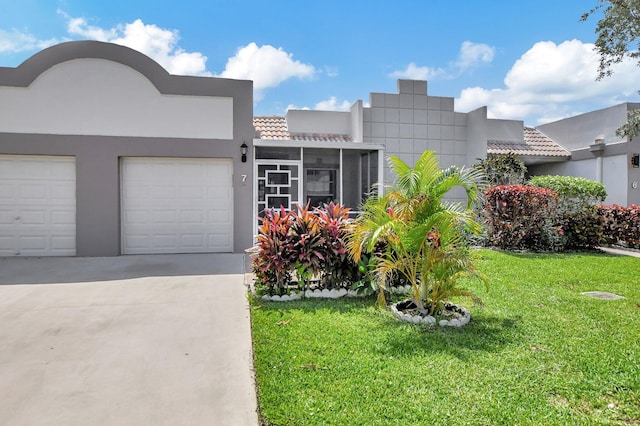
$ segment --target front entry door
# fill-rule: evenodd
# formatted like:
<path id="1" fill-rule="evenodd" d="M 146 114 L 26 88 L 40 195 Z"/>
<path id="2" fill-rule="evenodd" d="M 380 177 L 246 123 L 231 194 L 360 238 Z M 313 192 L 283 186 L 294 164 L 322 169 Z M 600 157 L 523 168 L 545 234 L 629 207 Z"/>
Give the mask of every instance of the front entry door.
<path id="1" fill-rule="evenodd" d="M 280 208 L 281 206 L 288 210 L 295 208 L 295 204 L 300 202 L 301 193 L 300 174 L 302 167 L 301 161 L 281 160 L 276 162 L 272 160 L 262 161 L 256 160 L 257 172 L 257 195 L 257 213 L 259 217 L 263 217 L 265 208 Z"/>

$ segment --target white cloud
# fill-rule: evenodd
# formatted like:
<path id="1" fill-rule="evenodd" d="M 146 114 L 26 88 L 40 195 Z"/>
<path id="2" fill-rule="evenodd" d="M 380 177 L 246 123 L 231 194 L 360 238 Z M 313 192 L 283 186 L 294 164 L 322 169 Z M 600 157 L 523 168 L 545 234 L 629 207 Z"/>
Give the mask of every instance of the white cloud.
<path id="1" fill-rule="evenodd" d="M 339 102 L 335 96 L 331 96 L 329 99 L 318 102 L 315 106 L 315 110 L 338 111 L 349 111 L 352 105 L 352 103 L 346 100 Z"/>
<path id="2" fill-rule="evenodd" d="M 125 24 L 119 24 L 110 28 L 105 28 L 91 24 L 88 20 L 82 17 L 73 17 L 61 10 L 56 11 L 66 20 L 68 34 L 73 37 L 114 43 L 129 47 L 143 53 L 156 61 L 171 74 L 207 76 L 215 75 L 206 69 L 207 57 L 199 52 L 188 52 L 179 46 L 180 35 L 177 30 L 161 28 L 152 24 L 145 24 L 141 19 Z M 225 69 L 219 75 L 219 77 L 254 80 L 254 98 L 259 101 L 265 89 L 272 88 L 291 78 L 303 79 L 313 77 L 317 72 L 313 66 L 294 59 L 292 54 L 269 45 L 259 46 L 253 42 L 238 49 L 235 55 L 228 59 Z M 26 32 L 0 30 L 0 53 L 7 52 L 11 53 L 42 49 L 61 41 L 56 39 L 40 40 Z M 335 77 L 338 69 L 326 67 L 324 72 L 330 77 Z"/>
<path id="3" fill-rule="evenodd" d="M 299 107 L 294 104 L 289 104 L 286 108 L 284 112 L 285 115 L 287 111 L 292 110 L 310 110 L 310 108 L 305 106 L 306 107 Z"/>
<path id="4" fill-rule="evenodd" d="M 58 11 L 58 13 L 64 16 L 67 20 L 67 30 L 69 34 L 78 35 L 84 38 L 94 40 L 107 42 L 117 38 L 120 28 L 105 29 L 87 24 L 87 20 L 83 18 L 74 18 L 62 11 Z"/>
<path id="5" fill-rule="evenodd" d="M 401 79 L 420 80 L 430 80 L 437 76 L 444 74 L 446 72 L 440 68 L 433 68 L 426 66 L 418 66 L 411 61 L 405 69 L 401 70 L 397 70 L 389 74 L 390 77 L 395 78 Z"/>
<path id="6" fill-rule="evenodd" d="M 270 45 L 259 46 L 252 42 L 238 50 L 234 56 L 229 59 L 220 77 L 253 80 L 254 84 L 255 97 L 260 100 L 263 90 L 274 87 L 291 78 L 305 79 L 313 77 L 316 71 L 314 67 L 293 59 L 293 55 L 280 48 L 276 48 Z"/>
<path id="7" fill-rule="evenodd" d="M 468 111 L 484 105 L 488 105 L 488 115 L 492 117 L 522 119 L 532 116 L 537 117 L 538 124 L 584 111 L 579 110 L 581 104 L 590 109 L 604 107 L 620 102 L 634 93 L 640 85 L 640 75 L 634 62 L 628 60 L 614 67 L 614 76 L 600 81 L 596 81 L 599 58 L 594 49 L 594 45 L 576 40 L 572 40 L 557 44 L 550 42 L 538 42 L 517 60 L 504 78 L 505 87 L 490 89 L 475 87 L 464 89 L 456 101 L 456 108 L 461 111 Z"/>
<path id="8" fill-rule="evenodd" d="M 346 100 L 340 101 L 334 96 L 330 96 L 329 99 L 324 100 L 319 102 L 315 104 L 313 110 L 336 111 L 342 112 L 349 111 L 353 103 Z M 312 109 L 306 106 L 302 107 L 299 107 L 294 104 L 289 104 L 286 109 L 285 112 L 289 110 L 310 110 Z"/>
<path id="9" fill-rule="evenodd" d="M 60 42 L 58 39 L 41 40 L 27 32 L 22 32 L 15 29 L 9 31 L 1 30 L 0 28 L 0 53 L 15 53 L 34 50 L 40 50 Z"/>
<path id="10" fill-rule="evenodd" d="M 329 77 L 333 78 L 338 76 L 339 75 L 338 70 L 338 68 L 336 67 L 325 66 L 324 69 L 324 73 Z"/>
<path id="11" fill-rule="evenodd" d="M 179 32 L 175 30 L 164 29 L 152 24 L 145 24 L 142 20 L 138 19 L 131 23 L 107 29 L 91 25 L 83 18 L 73 18 L 60 11 L 67 19 L 67 29 L 70 34 L 88 39 L 109 42 L 126 46 L 141 52 L 152 58 L 165 68 L 170 73 L 184 75 L 212 75 L 206 69 L 206 56 L 198 52 L 187 52 L 178 46 Z"/>
<path id="12" fill-rule="evenodd" d="M 389 74 L 389 77 L 394 78 L 417 80 L 431 80 L 438 77 L 449 78 L 453 78 L 464 72 L 474 68 L 482 64 L 486 64 L 492 62 L 495 55 L 495 48 L 486 44 L 467 41 L 463 41 L 456 61 L 449 64 L 447 68 L 438 68 L 426 66 L 419 66 L 413 62 L 409 63 L 405 69 L 397 70 Z"/>
<path id="13" fill-rule="evenodd" d="M 475 67 L 480 64 L 486 64 L 492 62 L 495 55 L 495 48 L 483 43 L 475 43 L 468 41 L 464 41 L 462 45 L 455 65 L 462 71 Z"/>

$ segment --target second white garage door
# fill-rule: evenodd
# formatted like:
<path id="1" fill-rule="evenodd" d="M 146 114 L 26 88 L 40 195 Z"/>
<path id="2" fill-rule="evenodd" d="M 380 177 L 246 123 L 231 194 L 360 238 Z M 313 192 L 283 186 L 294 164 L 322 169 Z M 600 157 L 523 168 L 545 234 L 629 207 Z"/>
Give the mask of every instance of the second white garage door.
<path id="1" fill-rule="evenodd" d="M 128 157 L 121 160 L 122 212 L 122 254 L 187 253 L 233 252 L 233 198 L 232 183 L 233 167 L 231 159 L 205 159 Z"/>

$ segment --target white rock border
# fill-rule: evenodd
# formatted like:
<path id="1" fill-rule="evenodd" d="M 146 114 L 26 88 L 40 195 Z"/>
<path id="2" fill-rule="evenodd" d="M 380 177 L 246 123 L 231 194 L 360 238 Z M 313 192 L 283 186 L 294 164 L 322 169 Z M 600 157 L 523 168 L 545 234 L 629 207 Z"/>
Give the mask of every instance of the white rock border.
<path id="1" fill-rule="evenodd" d="M 325 289 L 307 290 L 304 292 L 292 292 L 288 295 L 281 296 L 277 295 L 272 296 L 264 295 L 260 298 L 265 301 L 279 301 L 284 302 L 288 301 L 299 300 L 303 298 L 313 298 L 336 299 L 344 297 L 364 297 L 353 290 L 349 290 L 342 288 L 340 289 L 331 289 L 333 290 Z"/>
<path id="2" fill-rule="evenodd" d="M 458 318 L 449 320 L 443 319 L 438 322 L 433 316 L 426 316 L 406 314 L 400 311 L 396 308 L 396 304 L 392 304 L 390 308 L 392 312 L 399 320 L 415 324 L 422 324 L 431 326 L 435 326 L 436 322 L 440 326 L 461 327 L 469 323 L 472 314 L 466 309 L 455 304 L 456 308 L 462 311 L 462 318 Z"/>
<path id="3" fill-rule="evenodd" d="M 304 292 L 292 292 L 288 295 L 281 296 L 277 295 L 272 296 L 268 295 L 263 295 L 260 300 L 269 301 L 276 301 L 281 302 L 299 300 L 304 296 L 306 298 L 331 299 L 336 299 L 344 297 L 365 297 L 366 295 L 353 290 L 348 290 L 344 288 L 339 289 L 323 289 L 307 290 Z M 393 287 L 390 289 L 390 293 L 395 294 L 408 294 L 412 287 L 408 285 L 403 287 Z M 251 290 L 255 295 L 255 291 L 251 285 Z"/>

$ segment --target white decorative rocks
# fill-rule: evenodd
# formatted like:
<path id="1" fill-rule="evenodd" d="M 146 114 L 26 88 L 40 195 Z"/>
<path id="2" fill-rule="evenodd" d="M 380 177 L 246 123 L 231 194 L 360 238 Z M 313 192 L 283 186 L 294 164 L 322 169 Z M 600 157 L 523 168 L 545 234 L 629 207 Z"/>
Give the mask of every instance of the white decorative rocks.
<path id="1" fill-rule="evenodd" d="M 299 300 L 304 296 L 306 298 L 316 298 L 337 299 L 343 297 L 363 297 L 363 295 L 353 290 L 348 290 L 344 288 L 338 289 L 324 289 L 306 290 L 304 293 L 300 292 L 292 292 L 288 295 L 279 296 L 277 295 L 272 296 L 264 295 L 260 298 L 265 301 L 290 301 Z"/>
<path id="2" fill-rule="evenodd" d="M 393 314 L 400 320 L 415 324 L 423 324 L 433 326 L 437 324 L 443 327 L 447 326 L 454 327 L 461 327 L 469 323 L 471 316 L 469 311 L 459 306 L 455 306 L 455 308 L 461 315 L 462 317 L 448 320 L 444 319 L 438 322 L 433 316 L 411 315 L 398 310 L 395 304 L 390 307 Z"/>

